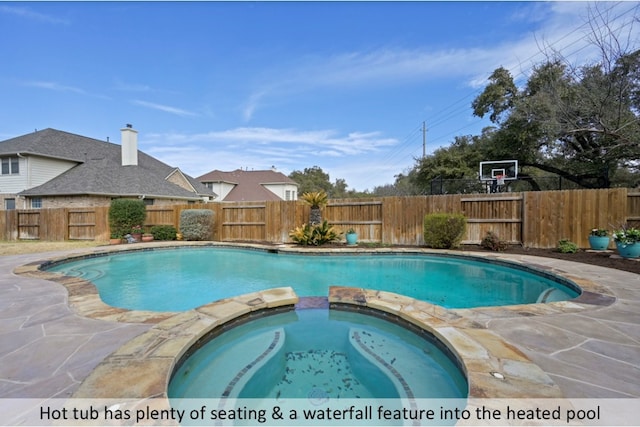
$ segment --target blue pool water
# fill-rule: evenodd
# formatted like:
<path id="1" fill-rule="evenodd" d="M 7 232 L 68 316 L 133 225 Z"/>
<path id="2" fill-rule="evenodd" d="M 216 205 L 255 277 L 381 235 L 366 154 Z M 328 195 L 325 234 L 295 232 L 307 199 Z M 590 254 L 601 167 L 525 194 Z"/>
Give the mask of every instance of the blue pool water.
<path id="1" fill-rule="evenodd" d="M 528 271 L 497 264 L 453 257 L 402 254 L 352 255 L 315 255 L 272 253 L 264 251 L 230 248 L 195 248 L 128 252 L 57 264 L 48 269 L 70 276 L 81 277 L 95 284 L 103 301 L 111 306 L 137 310 L 166 311 L 185 311 L 216 300 L 275 287 L 291 286 L 299 296 L 327 296 L 329 286 L 346 286 L 389 291 L 450 308 L 463 308 L 506 305 L 564 300 L 577 297 L 577 291 L 547 277 Z"/>
<path id="2" fill-rule="evenodd" d="M 169 398 L 262 398 L 271 399 L 302 398 L 321 401 L 325 400 L 361 398 L 365 399 L 424 398 L 465 398 L 468 392 L 468 385 L 461 371 L 443 351 L 431 341 L 396 324 L 366 314 L 323 309 L 306 309 L 266 316 L 231 329 L 214 338 L 187 358 L 173 374 L 168 391 Z"/>

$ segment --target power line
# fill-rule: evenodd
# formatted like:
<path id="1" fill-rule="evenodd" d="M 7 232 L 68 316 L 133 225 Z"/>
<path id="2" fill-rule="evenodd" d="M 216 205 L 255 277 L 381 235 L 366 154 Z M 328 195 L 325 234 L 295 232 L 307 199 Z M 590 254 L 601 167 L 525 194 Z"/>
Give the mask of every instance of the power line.
<path id="1" fill-rule="evenodd" d="M 430 130 L 456 117 L 457 114 L 468 108 L 468 104 L 461 105 L 462 103 L 479 94 L 483 90 L 479 89 L 468 94 L 441 110 L 430 118 L 429 126 Z M 594 17 L 590 16 L 586 22 L 575 28 L 548 45 L 550 49 L 577 32 L 588 27 L 592 28 Z M 532 64 L 516 73 L 514 78 L 527 75 L 535 66 L 532 60 L 541 55 L 545 55 L 545 52 L 539 51 L 520 62 L 528 62 Z M 464 129 L 477 125 L 483 119 L 478 120 L 439 137 L 431 141 L 435 142 L 455 134 Z M 388 164 L 400 153 L 405 151 L 407 143 L 411 142 L 407 138 L 402 146 L 398 147 L 387 159 Z M 581 42 L 591 36 L 587 34 L 562 47 L 566 49 Z M 635 5 L 615 17 L 610 21 L 616 21 L 639 7 Z M 601 16 L 610 12 L 623 3 L 619 1 L 598 15 Z M 584 45 L 565 56 L 568 58 L 574 56 L 579 52 L 589 47 L 589 45 Z M 622 24 L 613 31 L 619 31 L 633 22 L 627 22 Z M 426 154 L 424 148 L 424 135 L 423 138 L 423 156 Z M 510 72 L 515 73 L 515 69 L 511 69 Z M 415 128 L 411 135 L 415 135 Z M 487 78 L 491 74 L 487 73 Z M 403 159 L 408 156 L 402 156 Z"/>

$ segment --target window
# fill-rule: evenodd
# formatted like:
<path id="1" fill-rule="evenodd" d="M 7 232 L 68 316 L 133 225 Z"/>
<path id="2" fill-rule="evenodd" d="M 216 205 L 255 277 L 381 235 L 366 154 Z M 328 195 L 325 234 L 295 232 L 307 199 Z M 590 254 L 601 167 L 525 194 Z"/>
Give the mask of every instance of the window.
<path id="1" fill-rule="evenodd" d="M 286 190 L 285 193 L 285 200 L 289 201 L 290 199 L 291 201 L 291 192 L 290 190 Z"/>
<path id="2" fill-rule="evenodd" d="M 1 174 L 4 175 L 15 174 L 19 174 L 19 161 L 18 157 L 6 157 L 1 159 Z"/>
<path id="3" fill-rule="evenodd" d="M 15 205 L 15 199 L 11 198 L 9 199 L 5 199 L 5 209 L 8 210 L 14 210 L 16 206 Z"/>
<path id="4" fill-rule="evenodd" d="M 150 206 L 154 205 L 155 199 L 149 198 L 144 198 L 143 201 L 146 206 Z"/>
<path id="5" fill-rule="evenodd" d="M 34 209 L 38 209 L 42 208 L 42 199 L 39 197 L 35 197 L 30 199 L 31 203 L 31 208 Z"/>

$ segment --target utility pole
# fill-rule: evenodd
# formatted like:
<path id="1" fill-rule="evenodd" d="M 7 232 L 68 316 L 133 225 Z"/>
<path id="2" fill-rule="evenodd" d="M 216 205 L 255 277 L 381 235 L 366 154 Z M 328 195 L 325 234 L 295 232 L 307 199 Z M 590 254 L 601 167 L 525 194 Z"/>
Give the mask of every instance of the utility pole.
<path id="1" fill-rule="evenodd" d="M 423 132 L 423 160 L 426 156 L 426 123 L 427 122 L 423 121 L 422 134 Z"/>

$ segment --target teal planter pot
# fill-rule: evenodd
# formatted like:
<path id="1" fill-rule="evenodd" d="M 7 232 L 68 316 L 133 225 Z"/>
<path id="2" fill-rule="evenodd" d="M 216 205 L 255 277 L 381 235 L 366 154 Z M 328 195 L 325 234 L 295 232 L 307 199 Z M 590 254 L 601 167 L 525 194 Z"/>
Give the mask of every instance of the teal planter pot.
<path id="1" fill-rule="evenodd" d="M 602 251 L 607 250 L 608 247 L 610 242 L 610 237 L 608 236 L 602 236 L 604 237 L 596 236 L 590 236 L 588 237 L 590 248 L 593 250 L 597 250 Z"/>
<path id="2" fill-rule="evenodd" d="M 616 242 L 617 249 L 620 256 L 624 258 L 640 258 L 640 243 L 627 244 L 623 244 Z"/>
<path id="3" fill-rule="evenodd" d="M 357 237 L 358 237 L 357 233 L 350 233 L 345 235 L 346 239 L 347 245 L 356 245 L 357 243 Z"/>

